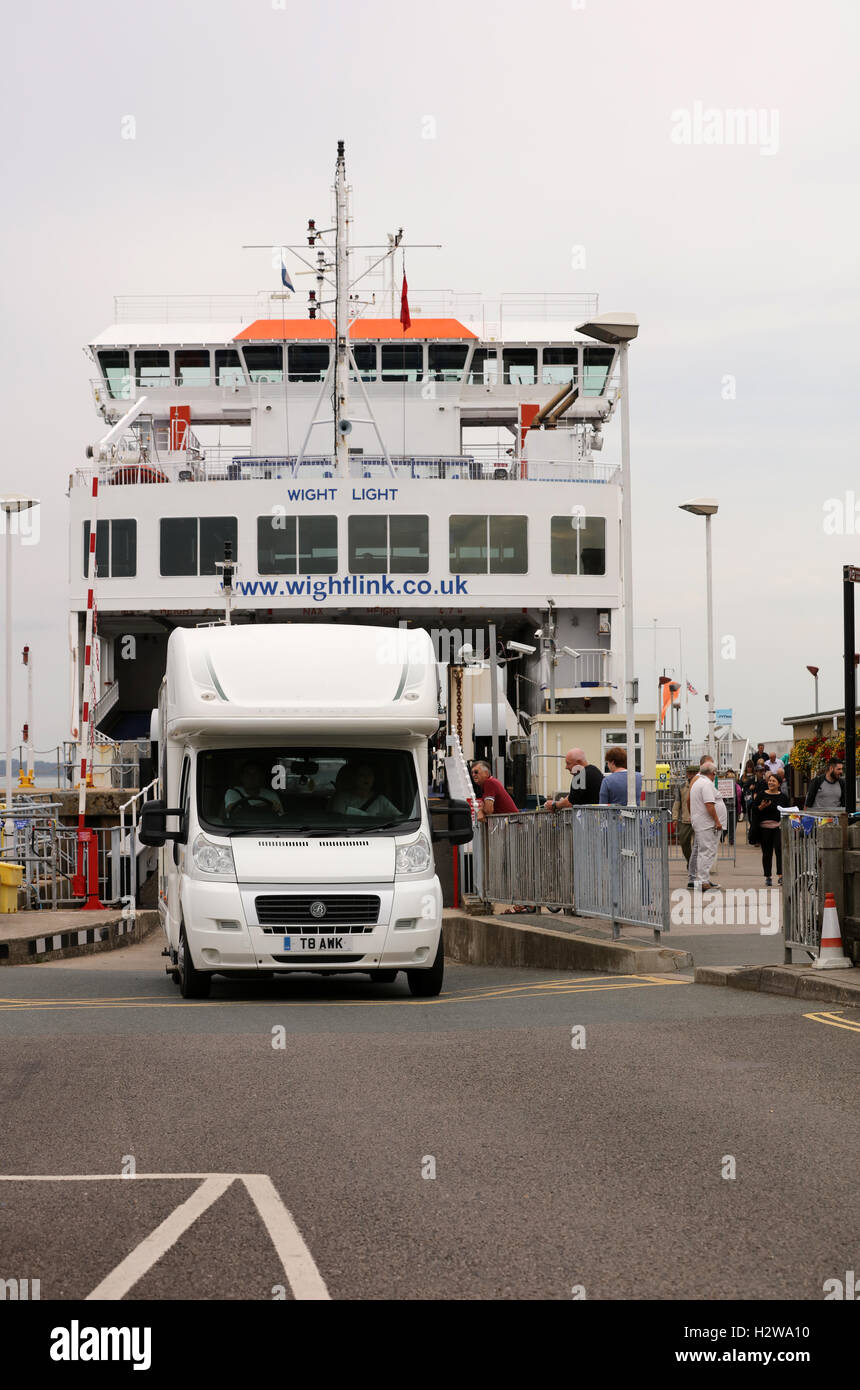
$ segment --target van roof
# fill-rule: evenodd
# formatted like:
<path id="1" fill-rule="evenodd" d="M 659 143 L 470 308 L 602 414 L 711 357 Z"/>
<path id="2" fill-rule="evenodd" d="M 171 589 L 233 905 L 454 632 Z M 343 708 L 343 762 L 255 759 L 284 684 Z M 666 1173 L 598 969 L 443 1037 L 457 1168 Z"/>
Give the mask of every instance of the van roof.
<path id="1" fill-rule="evenodd" d="M 261 626 L 251 624 L 174 630 L 168 643 L 167 710 L 169 732 L 174 736 L 195 731 L 222 734 L 240 726 L 248 734 L 386 732 L 431 735 L 438 727 L 437 672 L 432 641 L 427 631 L 330 623 L 292 623 Z"/>

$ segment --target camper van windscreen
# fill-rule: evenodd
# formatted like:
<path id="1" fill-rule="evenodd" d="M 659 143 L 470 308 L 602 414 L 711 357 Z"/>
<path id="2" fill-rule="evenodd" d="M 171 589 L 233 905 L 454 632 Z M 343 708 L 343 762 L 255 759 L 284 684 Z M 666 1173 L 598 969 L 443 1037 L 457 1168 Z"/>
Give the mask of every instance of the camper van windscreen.
<path id="1" fill-rule="evenodd" d="M 220 749 L 202 751 L 198 759 L 198 812 L 201 825 L 218 833 L 365 833 L 392 828 L 407 831 L 420 823 L 421 809 L 412 754 L 401 750 L 341 747 L 271 747 Z"/>

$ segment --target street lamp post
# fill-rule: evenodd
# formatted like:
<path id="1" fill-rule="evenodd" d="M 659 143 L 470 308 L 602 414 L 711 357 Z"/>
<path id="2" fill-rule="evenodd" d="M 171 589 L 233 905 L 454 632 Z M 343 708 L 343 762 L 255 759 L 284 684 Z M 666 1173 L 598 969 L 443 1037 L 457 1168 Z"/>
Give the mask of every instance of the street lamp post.
<path id="1" fill-rule="evenodd" d="M 630 467 L 628 345 L 638 336 L 639 324 L 635 315 L 628 312 L 604 314 L 577 326 L 577 331 L 598 341 L 617 346 L 619 354 L 620 383 L 622 475 L 622 563 L 624 615 L 624 676 L 627 759 L 627 805 L 636 805 L 635 730 L 635 709 L 632 564 L 632 507 Z"/>
<path id="2" fill-rule="evenodd" d="M 711 519 L 718 510 L 717 500 L 710 498 L 700 498 L 680 505 L 680 509 L 706 518 L 706 567 L 707 613 L 708 725 L 707 741 L 708 753 L 711 758 L 716 758 L 714 673 L 713 607 Z"/>
<path id="3" fill-rule="evenodd" d="M 15 842 L 12 781 L 12 689 L 13 685 L 12 638 L 13 605 L 12 600 L 12 543 L 13 539 L 11 517 L 19 515 L 36 504 L 34 500 L 21 496 L 11 496 L 0 499 L 0 510 L 3 514 L 6 543 L 5 585 L 5 817 L 11 831 L 13 846 Z"/>
<path id="4" fill-rule="evenodd" d="M 817 666 L 807 665 L 806 669 L 814 677 L 814 711 L 817 716 L 819 710 L 819 689 L 818 682 L 819 668 Z"/>

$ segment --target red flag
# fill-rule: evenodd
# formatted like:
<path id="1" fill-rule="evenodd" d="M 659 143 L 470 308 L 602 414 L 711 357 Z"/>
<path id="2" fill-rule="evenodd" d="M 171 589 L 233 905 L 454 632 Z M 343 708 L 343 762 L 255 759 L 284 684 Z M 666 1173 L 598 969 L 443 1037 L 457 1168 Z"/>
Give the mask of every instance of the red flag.
<path id="1" fill-rule="evenodd" d="M 401 299 L 401 308 L 400 319 L 404 332 L 411 326 L 411 319 L 408 302 L 408 289 L 406 277 L 404 272 L 403 277 Z"/>

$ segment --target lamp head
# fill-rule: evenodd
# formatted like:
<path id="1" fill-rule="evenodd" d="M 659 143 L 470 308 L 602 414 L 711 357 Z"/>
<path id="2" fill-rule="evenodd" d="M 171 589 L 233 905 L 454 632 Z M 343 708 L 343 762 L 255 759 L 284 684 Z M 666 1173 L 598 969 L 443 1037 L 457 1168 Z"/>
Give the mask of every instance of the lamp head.
<path id="1" fill-rule="evenodd" d="M 716 514 L 719 508 L 717 500 L 713 498 L 697 498 L 679 505 L 679 509 L 701 516 L 708 516 Z"/>
<path id="2" fill-rule="evenodd" d="M 601 342 L 615 345 L 631 341 L 637 337 L 639 329 L 637 315 L 627 311 L 602 314 L 577 326 L 576 331 Z"/>

